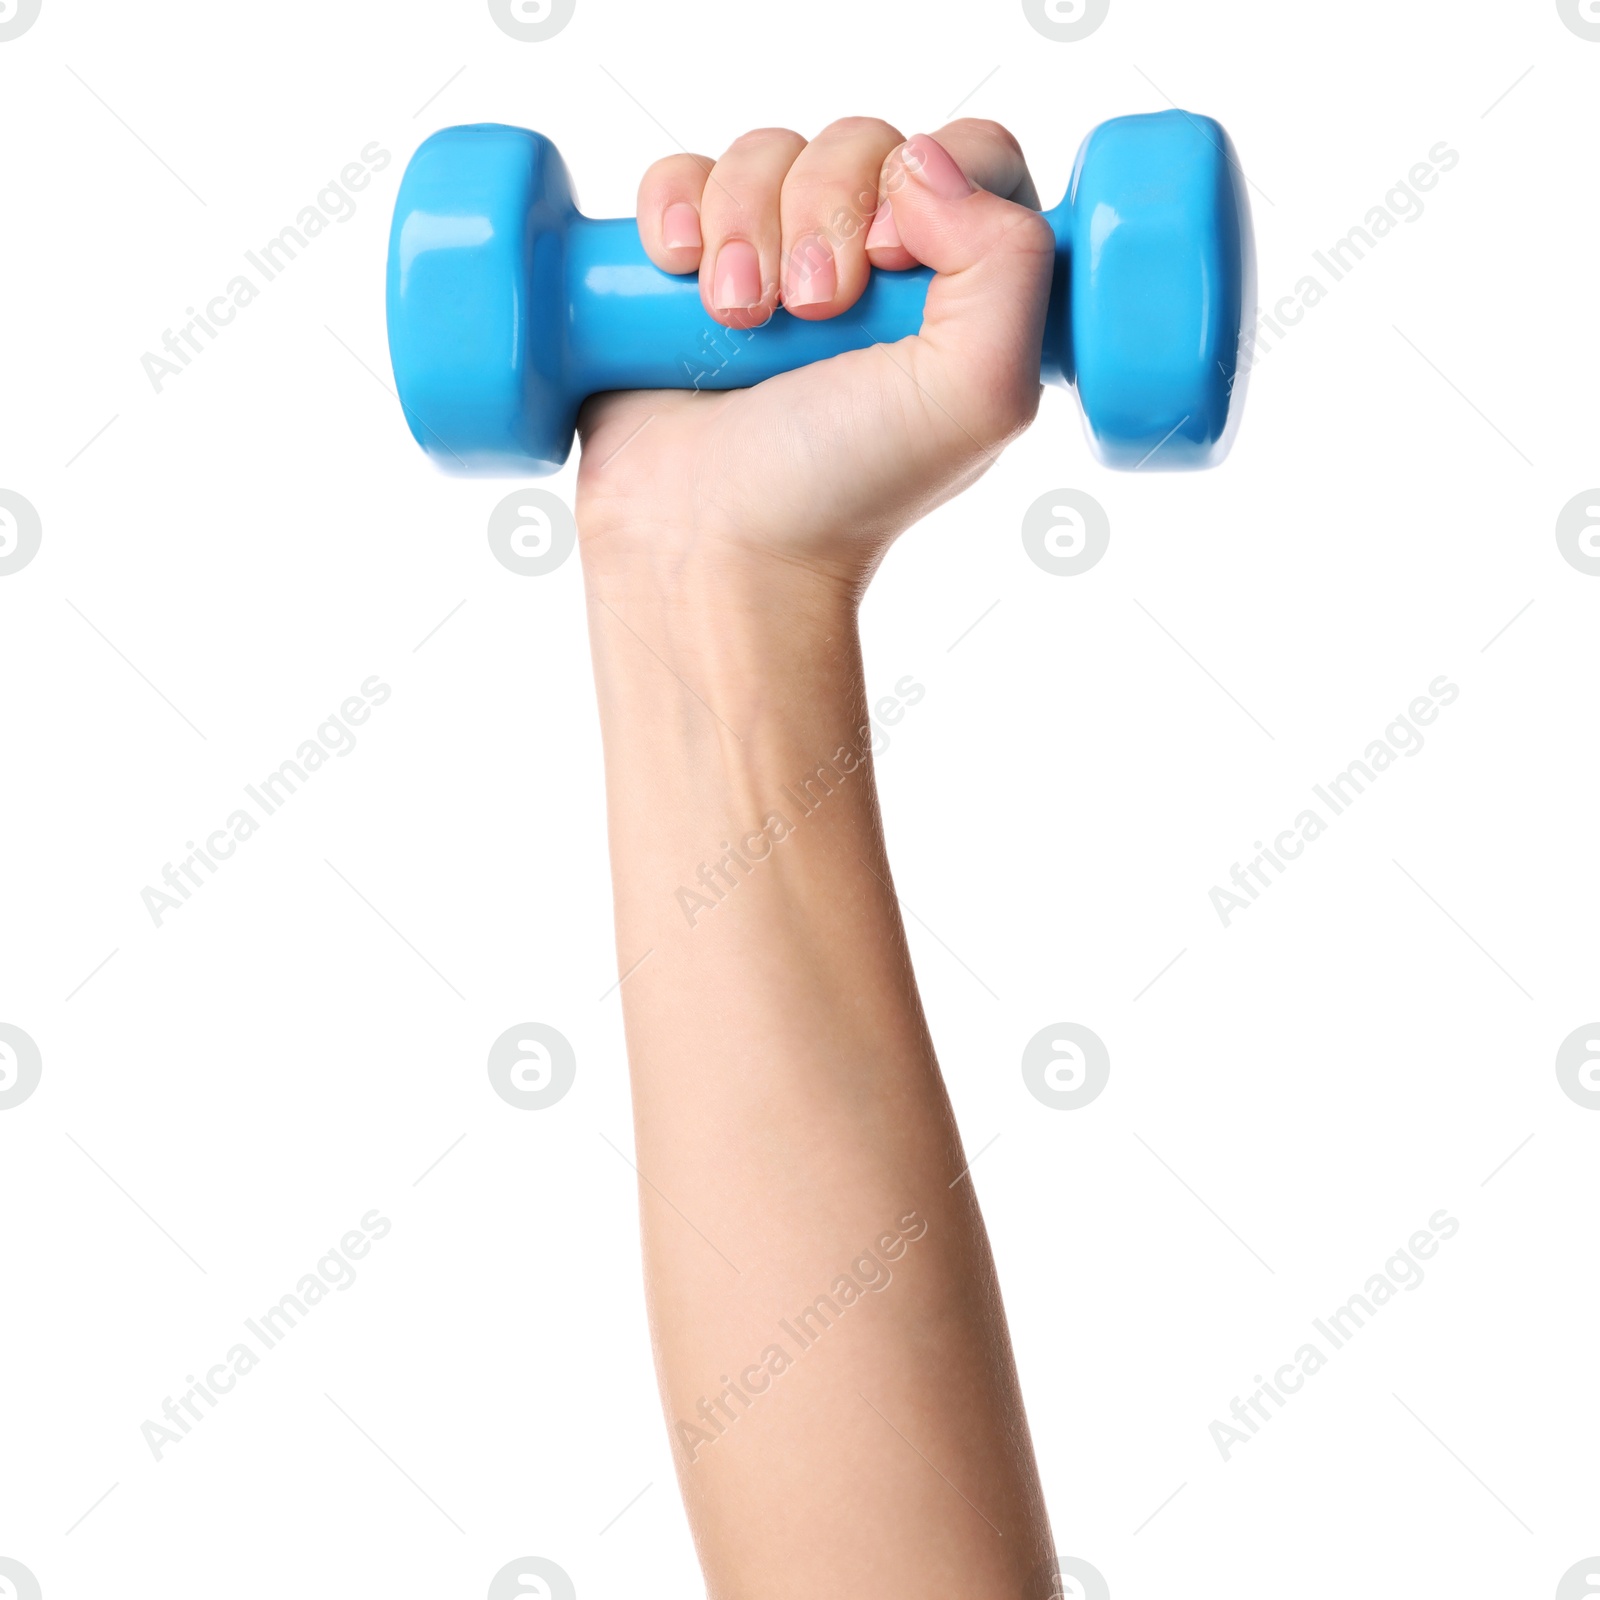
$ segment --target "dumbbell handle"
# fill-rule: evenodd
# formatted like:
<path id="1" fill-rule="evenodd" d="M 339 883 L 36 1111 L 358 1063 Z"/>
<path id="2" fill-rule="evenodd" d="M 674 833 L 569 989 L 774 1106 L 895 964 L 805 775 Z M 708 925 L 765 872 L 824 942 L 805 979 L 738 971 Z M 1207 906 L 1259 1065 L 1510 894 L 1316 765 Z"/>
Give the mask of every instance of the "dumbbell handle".
<path id="1" fill-rule="evenodd" d="M 734 389 L 752 386 L 772 376 L 848 351 L 896 341 L 919 331 L 932 272 L 921 267 L 899 272 L 873 270 L 862 296 L 848 311 L 824 320 L 803 320 L 780 308 L 759 328 L 735 330 L 716 322 L 704 308 L 696 275 L 668 275 L 648 259 L 633 219 L 597 220 L 578 216 L 568 227 L 565 264 L 565 341 L 570 389 L 584 395 L 619 389 Z M 1041 356 L 1041 375 L 1046 382 L 1065 383 L 1062 337 L 1068 268 L 1066 233 L 1070 220 L 1065 203 L 1047 216 L 1057 236 L 1057 256 L 1048 327 Z"/>

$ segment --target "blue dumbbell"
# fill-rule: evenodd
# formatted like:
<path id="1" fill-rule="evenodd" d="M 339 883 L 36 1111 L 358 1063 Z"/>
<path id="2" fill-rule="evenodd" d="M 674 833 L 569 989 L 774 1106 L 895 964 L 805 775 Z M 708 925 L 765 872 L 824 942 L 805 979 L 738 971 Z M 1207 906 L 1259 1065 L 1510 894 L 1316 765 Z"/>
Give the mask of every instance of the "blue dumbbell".
<path id="1" fill-rule="evenodd" d="M 645 255 L 634 220 L 589 220 L 576 210 L 567 169 L 553 143 L 536 133 L 495 123 L 442 129 L 416 150 L 399 187 L 388 255 L 388 333 L 398 395 L 416 442 L 446 471 L 530 477 L 557 470 L 568 458 L 580 403 L 594 392 L 631 389 L 738 389 L 806 363 L 918 332 L 931 273 L 924 269 L 874 273 L 851 313 L 823 321 L 800 320 L 780 309 L 758 330 L 730 331 L 706 314 L 695 277 L 663 273 Z M 1227 134 L 1215 120 L 1175 110 L 1113 119 L 1092 130 L 1079 152 L 1066 198 L 1046 216 L 1057 238 L 1057 258 L 1040 363 L 1042 380 L 1076 387 L 1094 454 L 1115 468 L 1192 469 L 1216 465 L 1229 449 L 1242 406 L 1241 336 L 1254 319 L 1254 260 L 1248 201 Z"/>

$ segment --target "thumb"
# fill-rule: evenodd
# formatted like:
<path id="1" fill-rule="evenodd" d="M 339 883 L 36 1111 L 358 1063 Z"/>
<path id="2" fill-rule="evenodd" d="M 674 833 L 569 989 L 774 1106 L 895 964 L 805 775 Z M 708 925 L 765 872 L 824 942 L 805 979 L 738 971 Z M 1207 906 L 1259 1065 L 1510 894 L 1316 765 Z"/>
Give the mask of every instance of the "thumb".
<path id="1" fill-rule="evenodd" d="M 915 381 L 936 410 L 932 425 L 954 423 L 986 449 L 1003 444 L 1027 426 L 1037 411 L 1040 389 L 1040 355 L 1057 245 L 1053 232 L 1040 213 L 975 187 L 943 146 L 928 135 L 916 135 L 899 152 L 904 179 L 893 190 L 893 214 L 904 248 L 937 274 L 929 289 L 920 336 L 902 346 L 913 365 Z"/>

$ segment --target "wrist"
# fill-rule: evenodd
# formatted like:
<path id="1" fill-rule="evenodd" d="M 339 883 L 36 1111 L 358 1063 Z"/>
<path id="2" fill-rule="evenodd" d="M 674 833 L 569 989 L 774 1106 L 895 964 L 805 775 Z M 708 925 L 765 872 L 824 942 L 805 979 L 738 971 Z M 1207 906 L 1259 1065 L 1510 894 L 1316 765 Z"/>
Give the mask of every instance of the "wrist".
<path id="1" fill-rule="evenodd" d="M 727 815 L 717 826 L 754 826 L 765 813 L 778 783 L 863 742 L 865 719 L 855 595 L 805 569 L 766 557 L 756 563 L 700 560 L 664 532 L 657 552 L 677 551 L 676 559 L 643 559 L 631 565 L 586 566 L 591 649 L 615 815 L 645 814 L 652 829 L 677 809 Z M 867 759 L 864 747 L 851 759 L 853 766 Z"/>
<path id="2" fill-rule="evenodd" d="M 760 527 L 731 525 L 719 515 L 688 517 L 662 504 L 607 506 L 603 514 L 585 506 L 580 493 L 578 509 L 579 549 L 589 594 L 620 603 L 722 612 L 730 607 L 819 616 L 828 623 L 856 612 L 867 578 L 859 549 L 847 549 L 839 560 L 822 553 L 830 544 L 847 545 L 846 539 L 830 541 L 810 535 L 783 541 Z"/>
<path id="3" fill-rule="evenodd" d="M 658 524 L 624 533 L 585 531 L 581 548 L 595 668 L 604 712 L 608 696 L 631 686 L 646 696 L 690 685 L 721 711 L 723 704 L 747 717 L 802 690 L 814 692 L 826 685 L 853 682 L 859 677 L 857 623 L 860 587 L 848 577 L 704 533 Z M 743 723 L 725 710 L 729 722 L 742 733 Z"/>

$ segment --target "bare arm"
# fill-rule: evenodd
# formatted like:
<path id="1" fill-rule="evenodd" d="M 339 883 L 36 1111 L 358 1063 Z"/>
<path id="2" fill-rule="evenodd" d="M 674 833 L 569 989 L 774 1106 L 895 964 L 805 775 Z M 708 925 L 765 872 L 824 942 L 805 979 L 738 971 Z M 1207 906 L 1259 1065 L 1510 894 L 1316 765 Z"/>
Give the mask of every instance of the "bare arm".
<path id="1" fill-rule="evenodd" d="M 990 1251 L 916 989 L 884 848 L 871 766 L 855 607 L 882 542 L 784 552 L 789 535 L 725 517 L 747 485 L 720 486 L 698 510 L 674 430 L 721 431 L 766 425 L 756 397 L 787 378 L 740 396 L 621 397 L 590 430 L 585 462 L 639 422 L 628 406 L 656 405 L 626 492 L 590 478 L 581 510 L 596 679 L 604 734 L 619 957 L 632 1074 L 646 1277 L 659 1381 L 683 1491 L 713 1600 L 959 1594 L 977 1600 L 1019 1600 L 1050 1552 L 1049 1534 Z M 919 407 L 892 367 L 871 375 L 887 408 Z M 959 483 L 974 470 L 945 450 L 939 470 Z M 870 350 L 825 366 L 890 360 Z M 987 430 L 1002 437 L 1016 422 L 1001 416 Z M 925 484 L 920 505 L 954 485 Z M 1017 269 L 1036 290 L 1037 263 Z"/>

